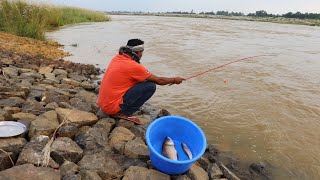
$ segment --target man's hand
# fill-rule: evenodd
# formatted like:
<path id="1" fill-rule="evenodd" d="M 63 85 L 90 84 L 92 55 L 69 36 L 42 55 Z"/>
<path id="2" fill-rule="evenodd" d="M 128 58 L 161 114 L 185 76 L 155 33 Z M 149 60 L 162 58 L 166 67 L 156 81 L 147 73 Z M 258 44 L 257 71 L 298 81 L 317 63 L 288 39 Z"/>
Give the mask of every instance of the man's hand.
<path id="1" fill-rule="evenodd" d="M 174 84 L 181 84 L 185 79 L 180 77 L 174 77 Z"/>

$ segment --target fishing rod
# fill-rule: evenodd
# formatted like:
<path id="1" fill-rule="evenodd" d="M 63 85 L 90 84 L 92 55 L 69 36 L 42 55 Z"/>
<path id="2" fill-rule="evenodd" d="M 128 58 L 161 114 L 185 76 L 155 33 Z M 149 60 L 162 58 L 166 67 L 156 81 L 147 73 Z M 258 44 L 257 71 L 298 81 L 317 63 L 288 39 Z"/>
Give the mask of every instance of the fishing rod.
<path id="1" fill-rule="evenodd" d="M 243 61 L 249 59 L 255 58 L 255 57 L 270 56 L 276 56 L 274 55 L 258 55 L 256 56 L 252 56 L 240 59 L 224 64 L 213 68 L 205 71 L 203 72 L 201 72 L 192 76 L 185 78 L 185 80 L 188 80 L 204 74 L 217 69 L 221 68 L 230 64 L 237 63 L 235 62 Z"/>

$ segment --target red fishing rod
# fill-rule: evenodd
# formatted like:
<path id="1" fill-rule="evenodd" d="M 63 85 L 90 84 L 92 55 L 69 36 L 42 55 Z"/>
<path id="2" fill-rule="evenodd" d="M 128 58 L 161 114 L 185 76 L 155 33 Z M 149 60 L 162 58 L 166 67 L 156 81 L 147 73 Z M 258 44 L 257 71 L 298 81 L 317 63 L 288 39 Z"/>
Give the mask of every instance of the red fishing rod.
<path id="1" fill-rule="evenodd" d="M 275 56 L 273 55 L 256 55 L 258 56 L 253 56 L 240 59 L 224 64 L 211 69 L 205 71 L 194 75 L 189 77 L 185 78 L 185 80 L 191 79 L 195 77 L 199 76 L 214 70 L 221 68 L 230 64 L 236 63 L 237 62 L 246 60 L 251 59 L 256 57 L 269 56 Z"/>

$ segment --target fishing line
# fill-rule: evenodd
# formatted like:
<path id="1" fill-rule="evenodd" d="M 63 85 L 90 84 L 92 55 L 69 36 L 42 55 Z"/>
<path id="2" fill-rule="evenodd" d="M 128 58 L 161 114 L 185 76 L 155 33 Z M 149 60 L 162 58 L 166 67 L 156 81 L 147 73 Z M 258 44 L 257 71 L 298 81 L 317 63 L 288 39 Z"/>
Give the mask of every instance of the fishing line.
<path id="1" fill-rule="evenodd" d="M 251 59 L 256 57 L 269 56 L 276 56 L 274 55 L 259 55 L 255 56 L 252 56 L 240 59 L 224 64 L 213 68 L 205 71 L 203 72 L 201 72 L 192 76 L 185 78 L 185 80 L 188 80 L 204 74 L 217 69 L 221 68 L 230 64 L 236 63 L 237 62 L 246 60 Z"/>

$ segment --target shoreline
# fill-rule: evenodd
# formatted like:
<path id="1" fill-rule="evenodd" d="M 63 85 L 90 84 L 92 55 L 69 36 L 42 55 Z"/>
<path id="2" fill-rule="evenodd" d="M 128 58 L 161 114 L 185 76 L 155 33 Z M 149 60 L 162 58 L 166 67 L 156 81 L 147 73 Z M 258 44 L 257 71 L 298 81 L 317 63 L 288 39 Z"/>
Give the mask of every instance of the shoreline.
<path id="1" fill-rule="evenodd" d="M 217 19 L 230 20 L 245 21 L 266 22 L 281 24 L 306 25 L 309 26 L 320 26 L 320 20 L 302 19 L 289 18 L 275 17 L 258 17 L 238 16 L 231 16 L 213 15 L 193 14 L 175 14 L 155 13 L 123 13 L 109 12 L 106 14 L 111 15 L 122 15 L 143 16 L 155 16 L 174 17 L 195 18 Z"/>
<path id="2" fill-rule="evenodd" d="M 0 46 L 0 108 L 0 121 L 16 121 L 25 124 L 28 130 L 24 134 L 9 138 L 0 138 L 0 162 L 0 176 L 11 178 L 22 175 L 27 171 L 32 172 L 31 176 L 40 178 L 65 179 L 71 178 L 80 179 L 93 178 L 112 179 L 117 178 L 130 179 L 148 177 L 168 179 L 228 179 L 269 177 L 271 173 L 266 171 L 267 167 L 262 163 L 254 163 L 244 169 L 234 165 L 236 161 L 229 161 L 227 165 L 222 162 L 223 158 L 213 145 L 208 145 L 205 153 L 192 167 L 187 173 L 179 176 L 170 176 L 157 171 L 150 162 L 148 148 L 145 143 L 145 132 L 149 124 L 158 117 L 170 115 L 168 111 L 158 109 L 149 104 L 144 105 L 142 110 L 136 113 L 145 125 L 136 125 L 132 122 L 111 118 L 101 113 L 96 103 L 99 87 L 96 76 L 101 74 L 101 70 L 93 65 L 76 63 L 68 61 L 62 58 L 68 53 L 62 53 L 58 45 L 42 44 L 38 41 L 26 38 L 14 37 L 9 34 L 8 42 L 18 43 L 20 47 L 28 47 L 18 49 L 10 48 L 10 45 Z M 42 152 L 53 136 L 53 141 L 49 149 L 49 157 Z M 49 158 L 46 165 L 43 161 L 44 157 Z M 11 158 L 16 166 L 12 167 Z M 39 45 L 43 49 L 38 49 Z"/>

